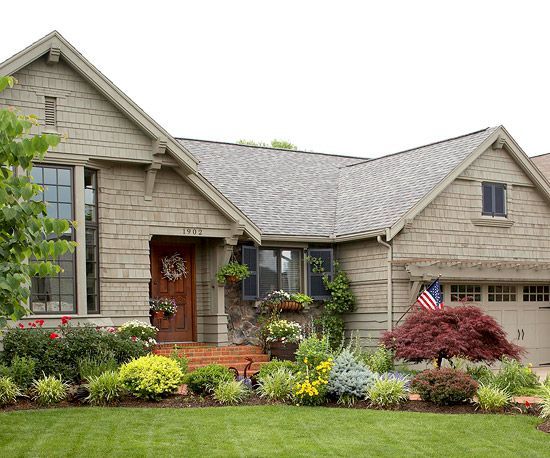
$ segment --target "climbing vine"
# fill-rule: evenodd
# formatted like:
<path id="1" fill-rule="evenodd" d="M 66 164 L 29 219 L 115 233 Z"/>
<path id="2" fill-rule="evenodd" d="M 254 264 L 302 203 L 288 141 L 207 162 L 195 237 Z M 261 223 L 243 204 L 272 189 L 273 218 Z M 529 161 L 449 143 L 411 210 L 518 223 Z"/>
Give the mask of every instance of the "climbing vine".
<path id="1" fill-rule="evenodd" d="M 330 298 L 324 304 L 324 309 L 317 322 L 325 335 L 328 335 L 329 341 L 332 347 L 336 348 L 342 344 L 343 336 L 345 327 L 342 315 L 351 312 L 355 310 L 355 297 L 351 289 L 349 279 L 345 271 L 341 269 L 339 262 L 335 261 L 333 265 L 334 269 L 334 274 L 332 280 L 325 272 L 322 259 L 308 256 L 307 261 L 312 267 L 312 271 L 316 273 L 324 273 L 323 277 L 323 282 L 326 289 L 330 294 Z"/>

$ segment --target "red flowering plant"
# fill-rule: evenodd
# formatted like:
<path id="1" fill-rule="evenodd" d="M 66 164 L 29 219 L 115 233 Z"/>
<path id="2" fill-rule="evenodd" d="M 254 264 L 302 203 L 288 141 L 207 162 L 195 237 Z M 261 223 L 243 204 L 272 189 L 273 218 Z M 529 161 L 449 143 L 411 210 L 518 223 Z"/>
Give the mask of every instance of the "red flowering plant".
<path id="1" fill-rule="evenodd" d="M 472 306 L 456 306 L 434 311 L 418 310 L 411 313 L 403 324 L 394 330 L 383 335 L 382 342 L 386 347 L 395 351 L 396 357 L 412 362 L 420 362 L 424 360 L 435 360 L 437 368 L 441 367 L 442 360 L 457 357 L 465 358 L 471 361 L 492 363 L 505 356 L 515 359 L 519 358 L 524 352 L 522 348 L 508 341 L 505 332 L 495 319 L 484 313 L 479 308 Z"/>
<path id="2" fill-rule="evenodd" d="M 85 358 L 97 360 L 101 363 L 100 358 L 113 359 L 118 363 L 123 363 L 129 360 L 146 354 L 151 350 L 141 338 L 133 340 L 116 332 L 111 332 L 112 328 L 98 327 L 94 325 L 72 324 L 70 316 L 63 316 L 57 327 L 50 326 L 46 328 L 44 320 L 36 320 L 25 325 L 21 323 L 4 331 L 3 340 L 4 349 L 3 356 L 8 365 L 15 356 L 33 358 L 36 363 L 35 369 L 37 374 L 60 376 L 65 380 L 79 381 L 79 363 Z"/>

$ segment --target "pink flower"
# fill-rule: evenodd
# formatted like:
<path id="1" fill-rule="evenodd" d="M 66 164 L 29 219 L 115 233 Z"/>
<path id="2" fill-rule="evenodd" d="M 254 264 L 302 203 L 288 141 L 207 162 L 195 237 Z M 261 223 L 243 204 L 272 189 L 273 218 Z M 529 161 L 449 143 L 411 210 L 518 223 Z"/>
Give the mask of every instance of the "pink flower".
<path id="1" fill-rule="evenodd" d="M 36 322 L 34 323 L 38 324 L 38 326 L 42 327 L 44 325 L 45 321 L 42 319 L 38 319 L 34 321 Z"/>
<path id="2" fill-rule="evenodd" d="M 529 408 L 531 404 L 530 403 L 527 399 L 525 402 L 525 407 L 528 408 Z"/>
<path id="3" fill-rule="evenodd" d="M 21 323 L 19 323 L 18 326 L 20 329 L 24 329 L 24 325 Z"/>
<path id="4" fill-rule="evenodd" d="M 134 343 L 137 339 L 137 337 L 136 336 L 132 336 L 131 338 L 133 342 L 134 340 Z"/>
<path id="5" fill-rule="evenodd" d="M 58 333 L 52 332 L 49 336 L 49 338 L 53 340 L 58 338 L 60 337 Z"/>

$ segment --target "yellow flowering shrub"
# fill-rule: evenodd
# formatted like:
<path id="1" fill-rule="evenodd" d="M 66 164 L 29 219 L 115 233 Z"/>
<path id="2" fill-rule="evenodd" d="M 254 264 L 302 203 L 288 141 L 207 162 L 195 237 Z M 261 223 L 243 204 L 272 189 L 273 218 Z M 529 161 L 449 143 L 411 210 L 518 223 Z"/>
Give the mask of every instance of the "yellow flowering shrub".
<path id="1" fill-rule="evenodd" d="M 317 365 L 312 364 L 307 357 L 303 359 L 305 370 L 297 373 L 297 382 L 294 388 L 294 396 L 297 403 L 303 405 L 318 405 L 324 402 L 327 392 L 326 386 L 328 383 L 329 374 L 333 364 L 332 358 L 322 361 Z"/>
<path id="2" fill-rule="evenodd" d="M 131 361 L 120 367 L 120 379 L 125 388 L 131 393 L 137 397 L 155 400 L 159 399 L 163 396 L 175 392 L 182 383 L 184 375 L 179 365 L 175 360 L 162 356 L 150 354 Z"/>

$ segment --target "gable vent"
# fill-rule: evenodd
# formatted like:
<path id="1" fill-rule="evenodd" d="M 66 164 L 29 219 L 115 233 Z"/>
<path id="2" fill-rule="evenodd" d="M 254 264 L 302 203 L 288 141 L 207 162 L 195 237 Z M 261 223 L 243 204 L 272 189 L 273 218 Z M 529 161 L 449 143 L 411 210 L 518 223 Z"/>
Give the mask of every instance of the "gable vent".
<path id="1" fill-rule="evenodd" d="M 57 113 L 56 112 L 56 97 L 51 97 L 45 96 L 45 125 L 55 127 L 57 119 L 56 118 Z"/>

